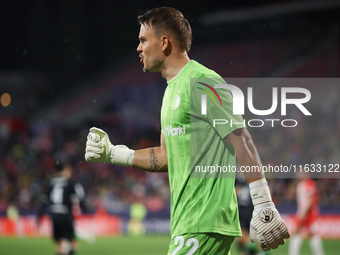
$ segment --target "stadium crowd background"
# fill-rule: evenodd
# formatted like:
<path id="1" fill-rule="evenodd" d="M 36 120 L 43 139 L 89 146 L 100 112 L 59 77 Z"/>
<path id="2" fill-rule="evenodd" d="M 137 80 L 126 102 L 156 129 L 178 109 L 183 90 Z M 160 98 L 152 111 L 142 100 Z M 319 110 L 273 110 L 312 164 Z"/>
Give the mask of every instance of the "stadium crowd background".
<path id="1" fill-rule="evenodd" d="M 70 158 L 74 166 L 74 178 L 84 186 L 87 196 L 87 203 L 92 212 L 99 208 L 104 208 L 110 213 L 128 215 L 130 205 L 135 202 L 143 202 L 151 214 L 168 217 L 170 193 L 166 174 L 149 173 L 129 168 L 103 164 L 91 164 L 84 162 L 84 151 L 87 132 L 90 127 L 97 126 L 107 131 L 113 144 L 126 144 L 135 149 L 159 145 L 160 130 L 160 109 L 162 97 L 166 84 L 157 74 L 144 74 L 138 62 L 138 54 L 133 51 L 137 45 L 138 26 L 135 17 L 139 10 L 153 7 L 157 4 L 150 1 L 150 6 L 144 6 L 138 1 L 128 6 L 125 18 L 129 20 L 126 28 L 117 29 L 116 18 L 109 22 L 110 14 L 105 8 L 114 6 L 98 6 L 92 13 L 98 20 L 94 21 L 89 10 L 92 5 L 85 6 L 78 12 L 79 16 L 88 14 L 83 24 L 85 32 L 81 32 L 81 17 L 75 17 L 76 21 L 70 25 L 71 14 L 62 19 L 67 3 L 53 5 L 61 8 L 59 12 L 39 1 L 35 1 L 35 7 L 31 8 L 31 15 L 42 14 L 44 9 L 48 7 L 53 17 L 59 17 L 60 27 L 45 16 L 37 15 L 30 19 L 31 31 L 42 20 L 47 19 L 58 36 L 44 40 L 43 50 L 37 50 L 44 31 L 25 32 L 29 38 L 36 38 L 38 46 L 24 39 L 13 38 L 13 48 L 5 52 L 11 41 L 1 44 L 1 53 L 0 93 L 9 92 L 12 99 L 10 106 L 0 108 L 0 215 L 5 215 L 8 205 L 15 205 L 22 214 L 35 215 L 39 201 L 39 196 L 52 173 L 57 156 Z M 190 11 L 189 6 L 173 4 L 192 20 L 194 39 L 190 57 L 217 71 L 223 77 L 318 77 L 329 78 L 340 77 L 340 24 L 336 14 L 340 6 L 334 1 L 322 1 L 318 3 L 311 1 L 276 1 L 271 5 L 265 0 L 251 6 L 250 1 L 239 6 L 236 2 L 230 1 L 230 9 L 224 8 L 225 14 L 217 8 L 204 7 L 200 13 L 198 7 Z M 298 111 L 291 113 L 300 120 L 297 128 L 250 128 L 263 162 L 275 165 L 313 163 L 339 163 L 340 147 L 340 104 L 337 98 L 340 94 L 338 88 L 326 87 L 311 87 L 312 97 L 309 108 L 313 115 L 309 117 L 301 116 Z M 273 196 L 278 208 L 287 213 L 294 213 L 296 204 L 295 197 L 295 178 L 279 179 L 269 179 Z M 340 179 L 317 179 L 320 194 L 321 213 L 340 213 Z M 87 41 L 85 34 L 91 30 L 93 34 Z M 19 26 L 12 25 L 7 27 L 8 32 Z M 60 31 L 63 27 L 67 31 L 64 37 Z M 72 34 L 72 24 L 78 33 Z M 60 66 L 49 63 L 56 60 Z M 103 30 L 94 31 L 97 25 Z M 42 56 L 50 51 L 52 56 Z M 270 99 L 268 95 L 258 100 Z"/>
<path id="2" fill-rule="evenodd" d="M 74 179 L 80 182 L 85 188 L 87 195 L 87 201 L 92 211 L 101 206 L 112 213 L 128 213 L 130 205 L 135 202 L 144 202 L 149 212 L 162 212 L 166 214 L 169 208 L 169 189 L 166 174 L 158 174 L 145 172 L 129 168 L 104 164 L 91 164 L 84 162 L 84 140 L 88 130 L 87 125 L 79 129 L 72 130 L 45 124 L 29 122 L 23 130 L 11 131 L 1 138 L 1 148 L 2 160 L 1 165 L 0 212 L 4 214 L 8 205 L 15 205 L 23 213 L 35 213 L 39 200 L 39 195 L 53 173 L 55 165 L 55 157 L 69 157 L 74 165 Z M 340 134 L 340 120 L 333 117 L 340 115 L 339 107 L 335 107 L 331 111 L 323 112 L 312 111 L 314 117 L 323 125 L 314 125 L 313 120 L 307 121 L 301 117 L 300 128 L 274 128 L 270 131 L 260 128 L 251 129 L 255 141 L 263 161 L 274 165 L 287 164 L 320 163 L 324 164 L 332 162 L 336 163 L 340 150 L 337 142 Z M 133 148 L 142 148 L 146 146 L 157 146 L 159 134 L 159 125 L 156 124 L 154 129 L 146 129 L 139 133 L 137 125 L 123 125 L 127 129 L 119 127 L 123 124 L 118 118 L 114 118 L 116 125 L 111 125 L 101 121 L 96 122 L 110 133 L 111 137 L 122 143 L 131 143 Z M 317 180 L 320 193 L 320 204 L 324 212 L 340 212 L 340 179 L 327 179 L 323 178 Z M 294 211 L 296 179 L 275 179 L 269 179 L 274 198 L 279 208 L 288 206 L 287 210 Z M 125 130 L 129 130 L 126 134 Z"/>

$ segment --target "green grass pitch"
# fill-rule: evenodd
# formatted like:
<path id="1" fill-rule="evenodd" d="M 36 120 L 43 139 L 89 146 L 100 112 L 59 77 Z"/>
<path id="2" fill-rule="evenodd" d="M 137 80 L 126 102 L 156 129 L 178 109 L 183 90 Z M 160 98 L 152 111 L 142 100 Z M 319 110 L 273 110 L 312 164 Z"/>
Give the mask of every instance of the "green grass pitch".
<path id="1" fill-rule="evenodd" d="M 94 241 L 90 242 L 80 239 L 80 251 L 76 254 L 81 255 L 167 255 L 167 249 L 170 238 L 168 235 L 146 235 L 148 236 L 138 237 L 122 236 L 116 237 L 98 238 Z M 54 243 L 48 238 L 16 238 L 0 237 L 0 255 L 54 255 Z M 334 255 L 339 254 L 340 248 L 340 240 L 323 240 L 324 247 L 326 255 Z M 288 245 L 286 245 L 276 250 L 271 252 L 271 255 L 287 255 Z M 308 255 L 312 254 L 309 247 L 308 243 L 304 242 L 302 246 L 300 255 Z M 230 255 L 238 255 L 237 251 L 234 246 Z"/>

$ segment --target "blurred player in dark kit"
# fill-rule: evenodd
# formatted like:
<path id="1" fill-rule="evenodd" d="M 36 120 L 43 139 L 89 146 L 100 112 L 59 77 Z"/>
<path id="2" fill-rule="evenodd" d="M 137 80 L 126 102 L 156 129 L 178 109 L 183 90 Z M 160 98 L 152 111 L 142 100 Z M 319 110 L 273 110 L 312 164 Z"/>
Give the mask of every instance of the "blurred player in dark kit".
<path id="1" fill-rule="evenodd" d="M 85 193 L 83 188 L 80 184 L 76 183 L 71 180 L 72 172 L 72 168 L 71 164 L 62 162 L 56 162 L 56 175 L 50 180 L 50 184 L 46 193 L 41 198 L 41 206 L 38 215 L 38 225 L 40 220 L 40 219 L 44 212 L 44 208 L 48 205 L 53 227 L 53 238 L 56 244 L 56 249 L 57 255 L 68 255 L 73 254 L 79 249 L 75 234 L 73 210 L 74 210 L 75 206 L 80 206 L 83 212 L 87 211 L 87 208 L 85 204 Z"/>

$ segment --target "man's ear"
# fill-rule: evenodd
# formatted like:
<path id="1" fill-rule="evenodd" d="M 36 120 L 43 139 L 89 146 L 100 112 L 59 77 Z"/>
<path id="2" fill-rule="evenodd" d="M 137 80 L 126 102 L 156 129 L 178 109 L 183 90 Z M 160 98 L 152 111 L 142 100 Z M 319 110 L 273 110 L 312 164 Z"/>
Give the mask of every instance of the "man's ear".
<path id="1" fill-rule="evenodd" d="M 172 50 L 172 45 L 170 40 L 168 36 L 164 35 L 163 35 L 161 39 L 162 46 L 162 50 L 167 57 L 171 52 Z"/>

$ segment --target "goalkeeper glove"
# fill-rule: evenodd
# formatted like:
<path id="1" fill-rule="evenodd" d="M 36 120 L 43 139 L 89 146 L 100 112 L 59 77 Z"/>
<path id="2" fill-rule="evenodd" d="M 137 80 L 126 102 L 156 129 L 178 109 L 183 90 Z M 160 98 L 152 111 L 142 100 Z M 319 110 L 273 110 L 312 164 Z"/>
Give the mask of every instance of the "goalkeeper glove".
<path id="1" fill-rule="evenodd" d="M 92 127 L 87 137 L 86 147 L 85 152 L 85 159 L 87 162 L 102 163 L 108 163 L 125 166 L 132 166 L 134 157 L 134 150 L 129 149 L 126 145 L 112 145 L 108 136 L 106 132 L 98 128 Z"/>
<path id="2" fill-rule="evenodd" d="M 276 249 L 280 245 L 286 244 L 284 239 L 291 237 L 284 221 L 281 217 L 274 204 L 272 201 L 267 181 L 264 178 L 253 182 L 249 184 L 251 196 L 254 208 L 252 219 L 250 223 L 250 239 L 253 243 L 257 241 L 263 251 L 268 251 L 272 249 Z"/>

